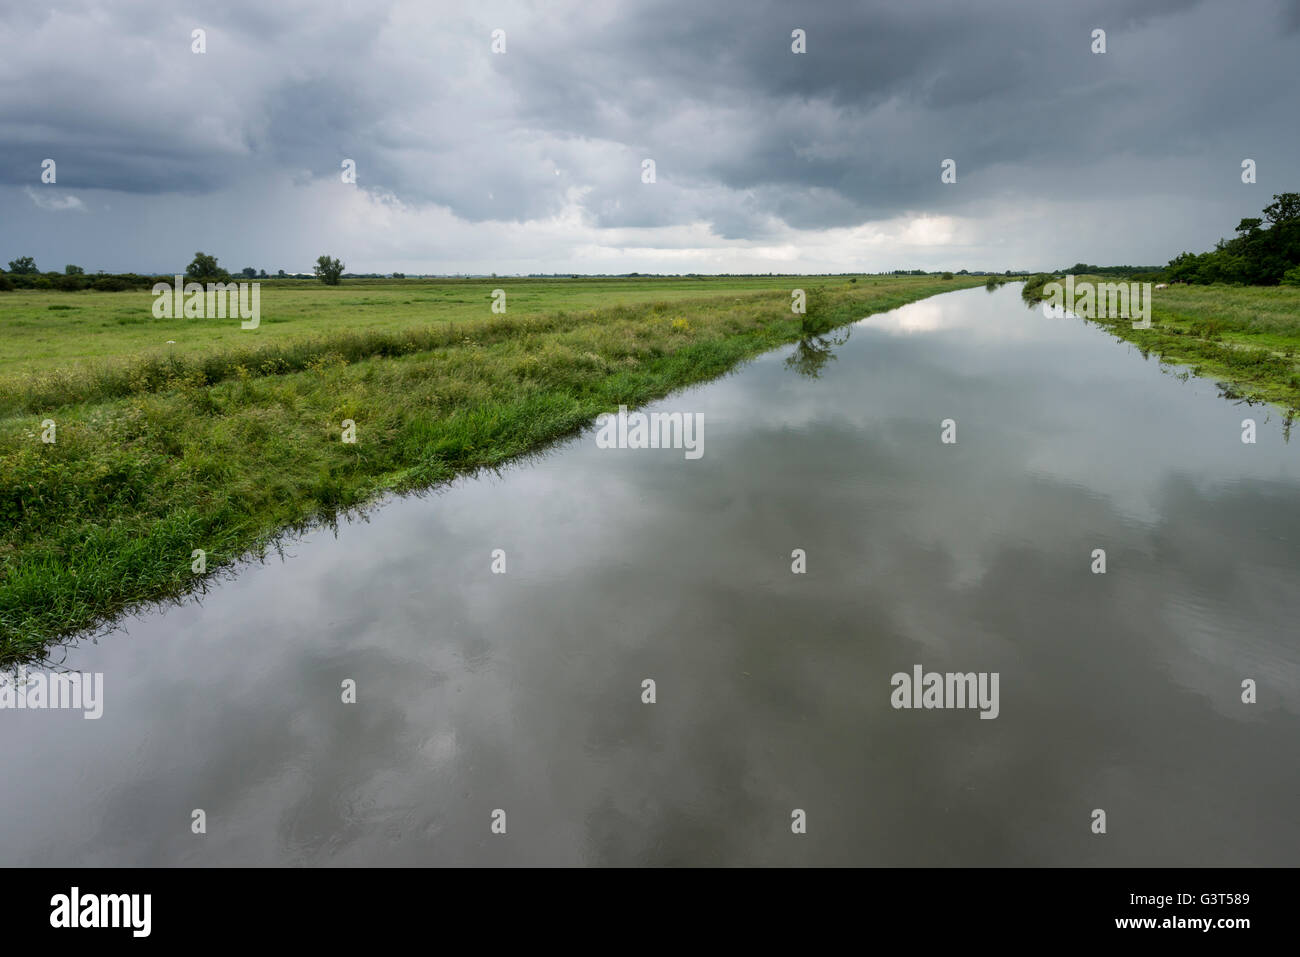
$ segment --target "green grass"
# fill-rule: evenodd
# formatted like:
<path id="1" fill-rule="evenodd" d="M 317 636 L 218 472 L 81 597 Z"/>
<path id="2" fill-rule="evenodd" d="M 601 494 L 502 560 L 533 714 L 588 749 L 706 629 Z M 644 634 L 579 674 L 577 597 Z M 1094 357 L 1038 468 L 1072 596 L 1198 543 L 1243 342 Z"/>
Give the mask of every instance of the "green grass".
<path id="1" fill-rule="evenodd" d="M 147 290 L 117 293 L 26 291 L 0 293 L 0 321 L 6 334 L 0 338 L 0 375 L 39 370 L 72 370 L 115 357 L 202 356 L 221 349 L 247 349 L 250 335 L 261 332 L 260 346 L 270 339 L 280 347 L 296 340 L 323 338 L 338 333 L 402 332 L 434 322 L 457 325 L 488 320 L 492 289 L 506 289 L 509 317 L 528 318 L 614 306 L 680 302 L 729 294 L 740 297 L 781 290 L 787 295 L 796 282 L 789 277 L 608 279 L 348 280 L 333 289 L 310 281 L 262 281 L 260 330 L 241 330 L 238 323 L 189 319 L 155 319 L 150 311 L 154 298 Z"/>
<path id="2" fill-rule="evenodd" d="M 237 320 L 154 319 L 148 293 L 0 293 L 0 504 L 0 663 L 41 656 L 50 642 L 100 624 L 137 603 L 179 596 L 202 581 L 191 570 L 192 550 L 206 551 L 207 575 L 264 549 L 284 532 L 362 505 L 384 491 L 422 488 L 523 454 L 583 427 L 599 412 L 640 404 L 727 371 L 743 360 L 798 337 L 806 324 L 790 311 L 790 289 L 805 288 L 819 329 L 942 292 L 983 283 L 983 277 L 753 278 L 527 281 L 523 280 L 350 282 L 335 288 L 300 283 L 264 284 L 260 328 L 242 331 Z M 507 314 L 490 313 L 491 289 L 507 289 Z M 356 422 L 356 444 L 341 442 L 344 419 Z M 56 422 L 56 443 L 41 442 L 43 420 Z"/>
<path id="3" fill-rule="evenodd" d="M 1151 329 L 1134 329 L 1130 320 L 1090 319 L 1121 339 L 1135 343 L 1146 353 L 1157 354 L 1164 363 L 1190 366 L 1194 375 L 1218 379 L 1232 395 L 1275 404 L 1292 413 L 1300 408 L 1300 286 L 1254 287 L 1219 285 L 1175 285 L 1152 292 Z M 1031 281 L 1025 287 L 1025 298 L 1035 302 L 1042 284 Z M 1096 283 L 1122 281 L 1110 277 L 1076 276 L 1076 282 L 1089 281 Z M 1034 277 L 1048 282 L 1054 277 Z"/>

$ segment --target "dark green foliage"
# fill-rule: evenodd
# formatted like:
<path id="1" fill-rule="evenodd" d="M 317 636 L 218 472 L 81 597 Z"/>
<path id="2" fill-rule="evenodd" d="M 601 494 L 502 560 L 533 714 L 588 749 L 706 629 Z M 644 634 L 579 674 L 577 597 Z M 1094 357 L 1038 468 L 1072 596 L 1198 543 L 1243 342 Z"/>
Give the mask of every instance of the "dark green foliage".
<path id="1" fill-rule="evenodd" d="M 186 269 L 185 276 L 188 281 L 203 283 L 229 281 L 230 277 L 228 271 L 219 267 L 217 263 L 217 257 L 200 252 L 196 252 L 193 260 Z"/>
<path id="2" fill-rule="evenodd" d="M 1219 283 L 1257 285 L 1275 285 L 1283 281 L 1288 272 L 1300 264 L 1300 193 L 1274 194 L 1274 202 L 1264 208 L 1264 218 L 1244 218 L 1238 224 L 1235 237 L 1218 241 L 1214 251 L 1201 254 L 1183 253 L 1169 262 L 1166 273 L 1170 281 L 1200 284 Z M 1271 225 L 1264 228 L 1264 219 Z"/>
<path id="3" fill-rule="evenodd" d="M 1127 265 L 1113 266 L 1102 266 L 1077 263 L 1061 272 L 1061 275 L 1069 274 L 1120 277 L 1131 278 L 1137 275 L 1147 273 L 1158 274 L 1162 271 L 1160 266 L 1131 266 Z"/>
<path id="4" fill-rule="evenodd" d="M 313 269 L 315 276 L 327 285 L 338 285 L 345 265 L 338 259 L 325 255 L 321 255 Z"/>

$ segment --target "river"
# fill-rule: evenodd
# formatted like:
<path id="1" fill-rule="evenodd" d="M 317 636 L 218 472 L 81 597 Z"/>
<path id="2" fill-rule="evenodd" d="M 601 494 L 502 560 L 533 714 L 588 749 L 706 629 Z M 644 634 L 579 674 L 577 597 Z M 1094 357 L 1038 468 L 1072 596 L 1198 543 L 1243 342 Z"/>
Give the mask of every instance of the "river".
<path id="1" fill-rule="evenodd" d="M 182 603 L 129 615 L 115 632 L 58 650 L 60 667 L 103 675 L 103 717 L 89 721 L 76 711 L 0 710 L 0 865 L 732 865 L 1293 865 L 1300 856 L 1300 639 L 1300 449 L 1287 443 L 1277 410 L 1224 399 L 1212 381 L 1180 378 L 1096 326 L 1027 309 L 1012 285 L 951 293 L 862 320 L 830 337 L 766 354 L 722 379 L 671 395 L 647 410 L 701 415 L 704 451 L 597 447 L 594 429 L 502 471 L 464 478 L 429 495 L 391 498 L 362 518 L 308 533 Z M 996 676 L 996 707 L 898 708 L 894 677 L 915 670 Z M 1256 419 L 1257 441 L 1242 443 L 1242 419 Z"/>

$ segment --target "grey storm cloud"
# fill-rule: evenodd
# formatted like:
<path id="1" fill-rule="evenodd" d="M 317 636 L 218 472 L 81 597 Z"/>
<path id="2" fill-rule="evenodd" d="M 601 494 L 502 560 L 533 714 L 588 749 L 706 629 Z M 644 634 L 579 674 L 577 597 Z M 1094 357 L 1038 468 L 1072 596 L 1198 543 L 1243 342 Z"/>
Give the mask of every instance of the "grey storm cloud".
<path id="1" fill-rule="evenodd" d="M 576 204 L 596 229 L 659 228 L 706 222 L 722 238 L 760 240 L 787 226 L 802 230 L 852 226 L 909 213 L 976 215 L 991 204 L 1089 195 L 1116 200 L 1159 192 L 1228 200 L 1242 156 L 1294 178 L 1300 146 L 1294 118 L 1300 3 L 1263 0 L 1218 5 L 1191 0 L 959 3 L 948 0 L 805 4 L 774 0 L 524 4 L 230 2 L 217 5 L 138 1 L 0 5 L 0 184 L 22 188 L 37 183 L 41 158 L 57 157 L 60 189 L 103 190 L 136 196 L 199 195 L 278 177 L 302 183 L 337 178 L 343 158 L 356 160 L 359 186 L 413 205 L 438 204 L 466 223 L 542 220 Z M 955 158 L 961 188 L 940 188 L 940 163 Z M 190 52 L 191 29 L 207 30 L 207 54 Z M 653 189 L 639 180 L 644 157 L 658 164 Z M 506 30 L 507 54 L 490 53 L 490 32 Z M 807 54 L 791 53 L 791 30 L 806 30 Z M 1089 51 L 1094 28 L 1106 29 L 1107 53 Z"/>

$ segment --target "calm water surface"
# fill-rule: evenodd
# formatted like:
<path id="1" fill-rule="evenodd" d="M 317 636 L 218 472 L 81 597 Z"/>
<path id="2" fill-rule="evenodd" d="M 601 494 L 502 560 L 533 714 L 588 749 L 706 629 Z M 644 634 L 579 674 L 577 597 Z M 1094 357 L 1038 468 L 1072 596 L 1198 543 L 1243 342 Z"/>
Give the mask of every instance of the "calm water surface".
<path id="1" fill-rule="evenodd" d="M 680 450 L 599 450 L 590 432 L 501 474 L 464 479 L 433 495 L 392 500 L 363 520 L 315 532 L 185 604 L 128 618 L 117 633 L 61 651 L 64 667 L 104 674 L 104 714 L 0 711 L 0 865 L 453 864 L 1280 865 L 1300 862 L 1300 641 L 1300 443 L 1286 444 L 1277 412 L 1221 399 L 1212 381 L 1178 379 L 1098 328 L 1024 309 L 1013 286 L 956 292 L 858 322 L 840 341 L 779 349 L 719 381 L 673 395 L 647 409 L 704 413 L 704 457 L 688 462 Z M 999 673 L 999 717 L 981 721 L 976 710 L 894 710 L 890 676 L 925 670 Z M 1241 443 L 1244 417 L 1258 420 L 1258 443 Z M 957 420 L 956 445 L 939 441 L 943 419 Z M 1258 704 L 1241 703 L 1244 678 L 1258 682 Z M 191 834 L 192 809 L 206 810 L 207 834 Z M 1106 549 L 1107 574 L 1091 573 L 1093 549 Z M 507 834 L 490 833 L 493 810 L 506 811 Z M 806 811 L 807 834 L 791 833 L 793 809 Z M 807 574 L 790 572 L 795 548 L 807 552 Z M 1090 832 L 1096 808 L 1107 811 L 1107 834 Z M 341 703 L 343 680 L 356 680 L 357 703 Z M 490 573 L 496 548 L 506 551 L 506 575 Z M 645 678 L 656 681 L 656 703 L 641 703 Z"/>

